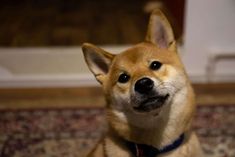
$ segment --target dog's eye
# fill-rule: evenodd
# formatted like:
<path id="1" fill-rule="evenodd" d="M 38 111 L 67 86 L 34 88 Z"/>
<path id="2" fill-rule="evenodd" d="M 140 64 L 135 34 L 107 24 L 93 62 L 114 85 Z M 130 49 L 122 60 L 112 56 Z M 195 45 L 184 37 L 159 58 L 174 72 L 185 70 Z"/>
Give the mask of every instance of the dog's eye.
<path id="1" fill-rule="evenodd" d="M 123 83 L 125 83 L 129 81 L 130 77 L 130 76 L 124 73 L 123 73 L 119 76 L 118 81 L 118 82 Z"/>
<path id="2" fill-rule="evenodd" d="M 161 69 L 160 68 L 162 65 L 162 63 L 158 61 L 153 61 L 150 65 L 150 69 L 155 70 Z"/>

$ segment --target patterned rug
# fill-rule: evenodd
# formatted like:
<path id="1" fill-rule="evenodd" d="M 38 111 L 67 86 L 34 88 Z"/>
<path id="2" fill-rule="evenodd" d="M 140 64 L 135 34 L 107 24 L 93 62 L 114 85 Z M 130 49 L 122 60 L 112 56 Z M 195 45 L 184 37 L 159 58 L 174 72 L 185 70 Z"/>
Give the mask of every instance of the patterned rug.
<path id="1" fill-rule="evenodd" d="M 0 110 L 0 156 L 3 157 L 84 157 L 87 153 L 93 146 L 105 130 L 104 110 L 101 108 L 93 108 L 91 109 L 83 108 L 77 109 L 50 109 L 18 110 Z M 193 126 L 199 136 L 203 149 L 208 157 L 235 157 L 235 106 L 231 105 L 223 105 L 213 106 L 207 105 L 209 106 L 202 106 L 198 107 Z"/>

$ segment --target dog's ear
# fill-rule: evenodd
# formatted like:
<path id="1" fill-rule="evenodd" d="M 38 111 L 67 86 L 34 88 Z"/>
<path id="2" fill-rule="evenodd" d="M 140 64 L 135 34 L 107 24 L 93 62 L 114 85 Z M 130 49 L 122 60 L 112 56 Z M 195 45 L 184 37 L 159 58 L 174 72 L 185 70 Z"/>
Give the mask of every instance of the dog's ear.
<path id="1" fill-rule="evenodd" d="M 89 68 L 91 71 L 95 76 L 98 81 L 102 84 L 104 79 L 104 76 L 108 73 L 109 69 L 109 67 L 114 57 L 115 56 L 111 54 L 96 46 L 88 43 L 84 43 L 82 46 L 82 48 L 86 63 L 87 63 Z"/>
<path id="2" fill-rule="evenodd" d="M 165 16 L 160 10 L 157 9 L 153 11 L 150 17 L 147 33 L 146 37 L 146 41 L 150 42 L 156 45 L 160 48 L 172 50 L 176 50 L 176 44 L 173 31 L 171 26 L 169 22 Z"/>

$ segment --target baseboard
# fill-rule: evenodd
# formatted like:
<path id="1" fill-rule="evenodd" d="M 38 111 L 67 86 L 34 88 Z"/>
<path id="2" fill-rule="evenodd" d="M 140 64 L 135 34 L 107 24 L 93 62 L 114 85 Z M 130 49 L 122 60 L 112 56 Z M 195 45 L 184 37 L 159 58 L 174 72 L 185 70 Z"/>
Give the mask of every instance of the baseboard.
<path id="1" fill-rule="evenodd" d="M 208 80 L 208 76 L 204 74 L 194 75 L 196 74 L 192 74 L 190 75 L 189 73 L 189 77 L 192 83 L 197 83 L 195 84 L 200 83 L 230 83 L 234 82 L 235 78 L 235 75 L 230 75 L 226 74 L 222 75 L 217 75 L 213 76 L 213 79 L 212 80 Z"/>
<path id="2" fill-rule="evenodd" d="M 0 78 L 0 88 L 35 88 L 54 87 L 75 87 L 94 86 L 98 86 L 98 84 L 97 82 L 91 74 L 81 74 L 79 75 L 58 75 L 50 76 L 52 75 L 44 76 L 20 76 L 8 78 Z"/>

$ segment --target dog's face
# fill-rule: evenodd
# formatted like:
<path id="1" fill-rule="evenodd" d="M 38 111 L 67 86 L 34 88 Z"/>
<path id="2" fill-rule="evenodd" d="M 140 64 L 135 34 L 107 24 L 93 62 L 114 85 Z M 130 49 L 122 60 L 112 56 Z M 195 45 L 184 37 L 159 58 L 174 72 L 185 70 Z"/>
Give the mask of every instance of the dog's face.
<path id="1" fill-rule="evenodd" d="M 169 105 L 175 98 L 176 93 L 180 91 L 184 87 L 187 82 L 187 78 L 185 75 L 184 69 L 177 53 L 174 37 L 171 27 L 163 14 L 156 10 L 151 16 L 147 34 L 145 42 L 138 44 L 131 48 L 117 55 L 114 55 L 103 50 L 91 44 L 83 44 L 83 50 L 86 61 L 90 69 L 93 73 L 98 81 L 102 84 L 108 102 L 108 106 L 114 110 L 125 113 L 129 115 L 145 115 L 158 116 L 165 106 Z"/>
<path id="2" fill-rule="evenodd" d="M 126 111 L 134 112 L 137 114 L 153 114 L 157 115 L 161 110 L 162 107 L 170 102 L 172 98 L 174 98 L 175 93 L 184 86 L 186 79 L 180 62 L 177 56 L 176 52 L 160 49 L 153 44 L 149 43 L 141 43 L 126 51 L 118 55 L 113 59 L 112 64 L 108 73 L 103 83 L 106 87 L 105 89 L 106 93 L 110 99 L 110 104 L 115 108 L 119 110 Z"/>

